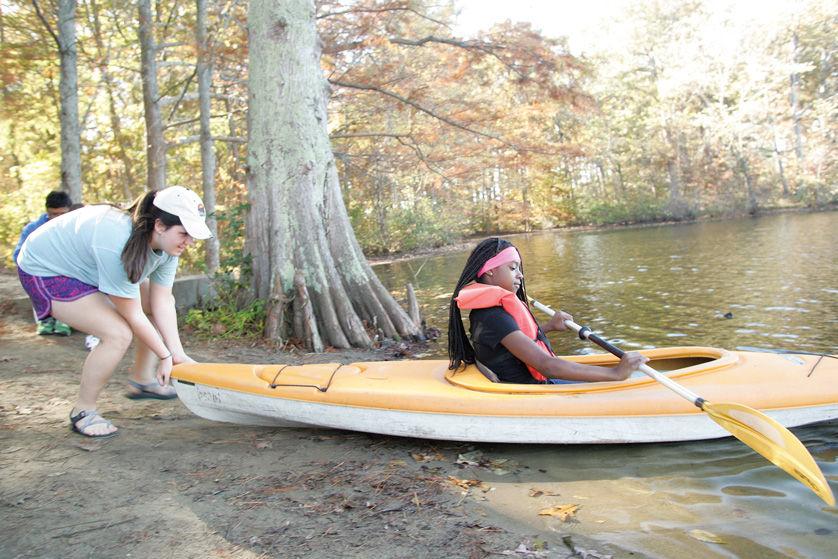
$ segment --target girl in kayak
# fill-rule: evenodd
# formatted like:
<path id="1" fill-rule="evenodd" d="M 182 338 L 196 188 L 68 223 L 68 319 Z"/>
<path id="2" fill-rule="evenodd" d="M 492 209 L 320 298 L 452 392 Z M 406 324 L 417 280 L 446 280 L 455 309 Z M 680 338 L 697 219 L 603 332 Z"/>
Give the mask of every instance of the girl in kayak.
<path id="1" fill-rule="evenodd" d="M 185 354 L 179 336 L 172 288 L 180 254 L 196 240 L 212 236 L 205 222 L 203 202 L 195 193 L 183 187 L 175 186 L 142 196 L 127 213 L 109 205 L 88 206 L 48 222 L 31 234 L 23 244 L 18 260 L 19 277 L 32 302 L 39 321 L 51 316 L 83 332 L 97 336 L 101 341 L 89 354 L 83 365 L 79 397 L 70 415 L 72 430 L 88 437 L 104 437 L 116 434 L 117 428 L 95 410 L 98 396 L 136 336 L 136 352 L 127 397 L 167 399 L 176 397 L 175 390 L 168 383 L 173 364 L 194 361 Z"/>
<path id="2" fill-rule="evenodd" d="M 452 296 L 449 314 L 449 368 L 453 370 L 465 364 L 477 363 L 491 370 L 501 382 L 530 384 L 538 383 L 590 382 L 623 380 L 649 359 L 636 352 L 627 352 L 616 367 L 600 367 L 571 362 L 554 356 L 545 332 L 567 330 L 564 321 L 573 318 L 560 310 L 540 328 L 528 307 L 521 258 L 516 248 L 509 242 L 499 238 L 489 238 L 478 244 L 469 257 Z M 461 309 L 469 309 L 471 344 L 463 326 Z"/>

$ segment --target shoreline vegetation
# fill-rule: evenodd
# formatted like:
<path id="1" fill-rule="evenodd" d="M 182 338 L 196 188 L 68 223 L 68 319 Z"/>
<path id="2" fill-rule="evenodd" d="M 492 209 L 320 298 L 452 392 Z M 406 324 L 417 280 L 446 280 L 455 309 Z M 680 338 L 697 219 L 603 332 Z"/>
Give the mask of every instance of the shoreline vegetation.
<path id="1" fill-rule="evenodd" d="M 519 236 L 552 232 L 601 231 L 690 224 L 754 218 L 785 213 L 804 213 L 838 211 L 838 202 L 816 207 L 795 205 L 763 208 L 755 215 L 744 212 L 721 215 L 709 214 L 680 219 L 666 217 L 659 220 L 639 221 L 625 221 L 601 224 L 571 225 L 545 228 L 528 231 L 502 231 L 472 235 L 454 242 L 437 246 L 396 252 L 389 254 L 373 254 L 366 257 L 372 266 L 384 265 L 426 257 L 433 257 L 468 250 L 481 240 L 490 237 L 514 238 Z"/>

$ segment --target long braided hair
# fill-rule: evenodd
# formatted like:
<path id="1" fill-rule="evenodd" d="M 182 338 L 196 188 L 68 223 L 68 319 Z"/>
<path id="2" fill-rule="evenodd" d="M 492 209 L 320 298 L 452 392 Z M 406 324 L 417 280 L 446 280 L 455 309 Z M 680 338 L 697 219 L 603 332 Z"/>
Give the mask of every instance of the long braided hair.
<path id="1" fill-rule="evenodd" d="M 137 283 L 140 279 L 148 258 L 149 245 L 156 220 L 160 219 L 167 229 L 175 225 L 182 225 L 180 218 L 153 205 L 156 191 L 150 191 L 137 198 L 131 207 L 127 210 L 132 218 L 132 230 L 121 254 L 121 259 L 130 283 Z"/>
<path id="2" fill-rule="evenodd" d="M 477 274 L 483 265 L 490 259 L 506 248 L 513 246 L 511 242 L 495 237 L 482 240 L 473 250 L 466 262 L 465 266 L 452 295 L 449 310 L 448 346 L 449 362 L 449 369 L 457 369 L 464 364 L 471 364 L 475 362 L 475 353 L 463 324 L 461 313 L 455 299 L 466 285 L 476 281 L 483 284 L 483 279 L 477 278 Z M 528 305 L 524 280 L 522 279 L 520 287 L 515 295 Z M 523 275 L 523 262 L 520 269 Z"/>

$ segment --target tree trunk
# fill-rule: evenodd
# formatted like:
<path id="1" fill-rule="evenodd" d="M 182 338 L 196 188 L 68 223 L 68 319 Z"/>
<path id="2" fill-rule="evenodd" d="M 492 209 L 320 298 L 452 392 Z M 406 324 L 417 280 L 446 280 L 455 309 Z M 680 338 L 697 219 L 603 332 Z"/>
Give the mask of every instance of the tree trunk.
<path id="1" fill-rule="evenodd" d="M 669 177 L 669 210 L 673 217 L 679 218 L 684 215 L 683 189 L 682 180 L 682 172 L 680 158 L 680 144 L 675 132 L 667 126 L 665 131 L 667 139 L 671 148 L 671 153 L 667 159 L 667 169 Z"/>
<path id="2" fill-rule="evenodd" d="M 795 153 L 797 157 L 798 164 L 803 165 L 804 153 L 801 120 L 801 113 L 799 105 L 798 93 L 799 85 L 799 76 L 797 72 L 793 72 L 790 76 L 790 89 L 789 98 L 791 106 L 793 125 L 795 140 Z M 793 32 L 792 39 L 792 63 L 797 65 L 799 48 L 797 34 Z"/>
<path id="3" fill-rule="evenodd" d="M 61 186 L 70 196 L 74 203 L 82 203 L 80 127 L 79 123 L 77 58 L 75 18 L 77 5 L 76 0 L 60 0 L 58 4 L 58 35 L 60 58 L 60 111 L 61 133 Z"/>
<path id="4" fill-rule="evenodd" d="M 95 0 L 91 0 L 90 4 L 94 39 L 97 51 L 97 65 L 107 96 L 110 121 L 118 156 L 123 166 L 122 181 L 123 196 L 126 201 L 130 201 L 137 193 L 133 190 L 137 187 L 133 172 L 133 166 L 126 149 L 126 137 L 122 131 L 121 121 L 117 110 L 113 79 L 109 70 L 109 56 L 110 48 L 105 45 L 102 33 L 99 4 Z"/>
<path id="5" fill-rule="evenodd" d="M 10 177 L 14 179 L 18 189 L 24 188 L 24 183 L 21 176 L 22 163 L 18 154 L 17 127 L 14 119 L 7 119 L 8 127 L 8 131 L 7 146 L 11 161 L 11 165 L 3 165 L 3 171 L 7 173 Z M 7 41 L 5 31 L 5 18 L 2 5 L 0 5 L 0 47 L 5 53 L 7 46 Z M 12 96 L 8 87 L 2 87 L 2 96 L 5 107 L 9 107 L 9 101 Z"/>
<path id="6" fill-rule="evenodd" d="M 612 160 L 612 168 L 616 179 L 614 184 L 615 188 L 615 198 L 621 202 L 626 202 L 626 192 L 624 178 L 621 164 L 617 159 L 616 161 Z"/>
<path id="7" fill-rule="evenodd" d="M 298 270 L 295 274 L 294 278 L 295 294 L 293 304 L 295 319 L 295 333 L 304 343 L 307 350 L 311 352 L 321 353 L 325 350 L 317 328 L 317 324 L 303 274 Z"/>
<path id="8" fill-rule="evenodd" d="M 159 104 L 159 96 L 157 76 L 156 48 L 150 0 L 138 0 L 139 27 L 138 32 L 141 50 L 141 68 L 144 110 L 146 130 L 147 174 L 147 185 L 149 190 L 159 190 L 166 187 L 166 147 Z"/>
<path id="9" fill-rule="evenodd" d="M 407 283 L 406 287 L 408 306 L 408 313 L 412 321 L 417 327 L 421 327 L 422 322 L 421 313 L 412 283 Z"/>
<path id="10" fill-rule="evenodd" d="M 524 231 L 528 232 L 532 231 L 532 227 L 530 214 L 529 191 L 529 183 L 525 167 L 517 167 L 517 177 L 521 188 L 522 196 L 522 207 L 524 223 Z"/>
<path id="11" fill-rule="evenodd" d="M 249 49 L 248 172 L 247 180 L 250 208 L 247 224 L 247 248 L 253 262 L 253 286 L 258 297 L 268 297 L 277 283 L 285 294 L 293 290 L 295 271 L 304 275 L 319 332 L 324 344 L 336 347 L 369 346 L 371 341 L 362 321 L 381 329 L 386 336 L 419 336 L 418 330 L 376 277 L 363 254 L 352 230 L 343 200 L 327 130 L 327 85 L 320 66 L 321 47 L 315 24 L 315 8 L 313 0 L 291 0 L 283 2 L 252 0 L 248 15 Z"/>
<path id="12" fill-rule="evenodd" d="M 749 163 L 746 157 L 737 150 L 736 155 L 738 165 L 745 181 L 747 196 L 747 210 L 750 215 L 756 215 L 759 210 L 755 184 L 755 180 L 751 171 Z"/>
<path id="13" fill-rule="evenodd" d="M 216 158 L 210 125 L 211 109 L 212 55 L 210 50 L 207 29 L 207 11 L 206 0 L 196 0 L 197 19 L 196 24 L 196 36 L 198 45 L 197 66 L 197 72 L 200 112 L 200 140 L 201 152 L 203 200 L 206 212 L 206 222 L 213 237 L 205 241 L 205 261 L 208 274 L 212 275 L 218 270 L 220 249 L 217 232 L 215 175 L 216 167 Z"/>
<path id="14" fill-rule="evenodd" d="M 777 163 L 778 171 L 781 180 L 782 188 L 782 197 L 787 199 L 790 195 L 790 190 L 788 181 L 785 172 L 783 160 L 783 155 L 779 147 L 776 130 L 774 128 L 772 123 L 773 147 Z"/>

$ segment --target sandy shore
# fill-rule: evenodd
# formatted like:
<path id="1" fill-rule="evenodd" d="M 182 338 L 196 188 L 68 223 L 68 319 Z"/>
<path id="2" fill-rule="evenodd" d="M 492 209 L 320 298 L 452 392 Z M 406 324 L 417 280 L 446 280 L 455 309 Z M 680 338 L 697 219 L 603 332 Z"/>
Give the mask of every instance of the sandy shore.
<path id="1" fill-rule="evenodd" d="M 243 558 L 270 557 L 559 557 L 582 556 L 581 549 L 596 556 L 638 557 L 571 534 L 558 518 L 534 516 L 527 524 L 502 514 L 503 507 L 492 506 L 492 479 L 499 479 L 489 466 L 458 465 L 459 456 L 476 450 L 472 445 L 368 435 L 340 431 L 243 427 L 210 422 L 194 416 L 177 401 L 133 401 L 123 397 L 128 362 L 123 362 L 101 399 L 100 410 L 120 428 L 120 436 L 106 440 L 88 440 L 70 432 L 67 417 L 78 388 L 79 371 L 86 354 L 80 332 L 66 338 L 36 336 L 15 274 L 0 274 L 0 463 L 3 473 L 0 483 L 0 557 L 78 558 L 97 557 Z M 353 361 L 381 357 L 373 352 L 352 352 L 314 356 L 279 354 L 263 348 L 210 343 L 186 338 L 187 351 L 197 360 L 239 362 Z"/>

